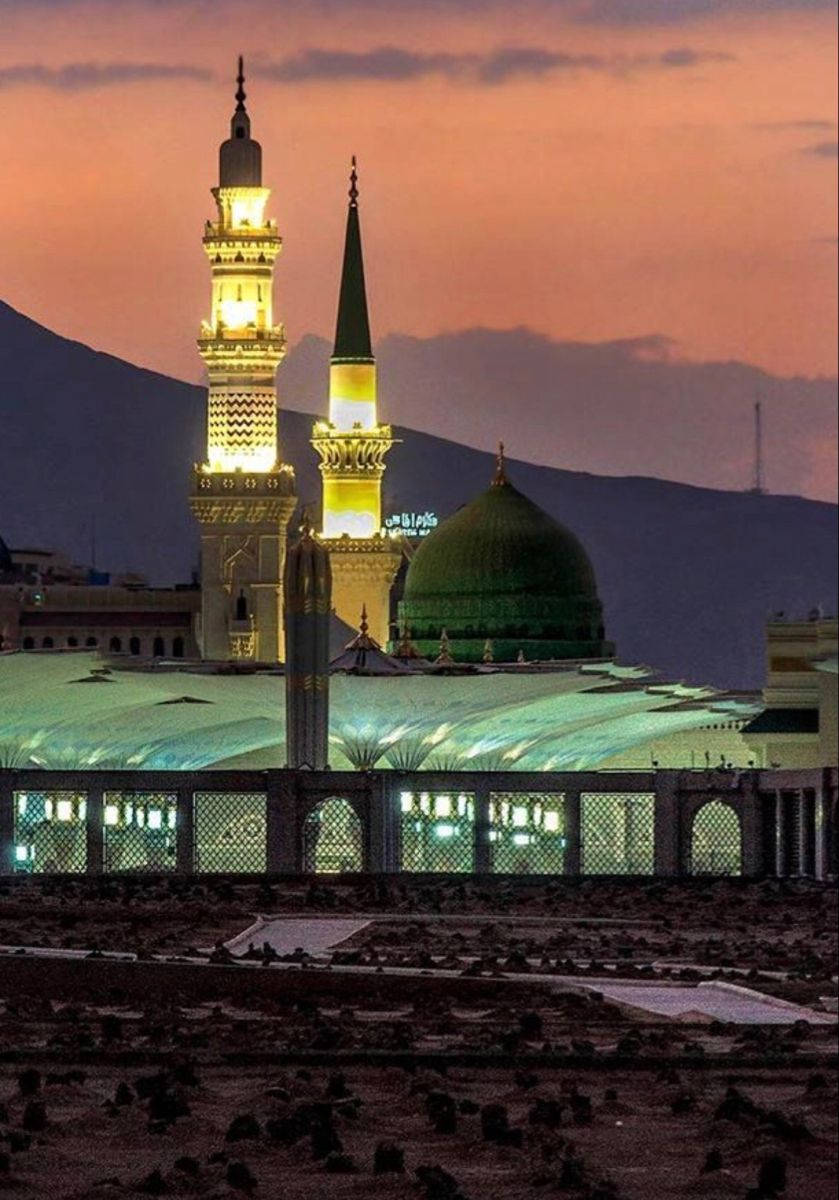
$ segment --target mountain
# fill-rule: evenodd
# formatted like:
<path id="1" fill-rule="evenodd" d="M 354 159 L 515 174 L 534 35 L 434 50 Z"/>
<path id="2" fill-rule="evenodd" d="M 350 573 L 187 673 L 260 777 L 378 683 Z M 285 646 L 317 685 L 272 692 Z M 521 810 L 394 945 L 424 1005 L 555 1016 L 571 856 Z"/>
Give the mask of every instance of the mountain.
<path id="1" fill-rule="evenodd" d="M 617 642 L 621 660 L 653 665 L 672 677 L 730 687 L 756 688 L 763 682 L 763 625 L 769 610 L 800 614 L 820 602 L 832 607 L 837 588 L 836 550 L 837 510 L 830 504 L 794 497 L 719 491 L 651 478 L 601 476 L 512 461 L 508 470 L 514 484 L 579 535 L 593 560 L 606 613 L 608 635 Z M 82 561 L 89 560 L 94 515 L 98 563 L 115 571 L 135 568 L 159 583 L 187 578 L 197 559 L 198 536 L 187 506 L 190 464 L 203 458 L 205 403 L 204 390 L 137 367 L 53 334 L 0 302 L 0 532 L 9 545 L 33 544 L 63 548 Z M 388 511 L 434 511 L 442 518 L 486 486 L 492 474 L 491 454 L 410 429 L 397 429 L 401 442 L 390 452 L 385 492 Z M 293 396 L 322 407 L 328 347 L 307 337 L 281 370 L 283 405 Z M 315 457 L 308 444 L 312 415 L 283 408 L 280 421 L 284 457 L 296 465 L 300 498 L 317 502 L 321 490 Z M 389 391 L 388 415 L 397 410 L 390 348 L 381 366 Z M 507 423 L 520 419 L 511 400 Z"/>

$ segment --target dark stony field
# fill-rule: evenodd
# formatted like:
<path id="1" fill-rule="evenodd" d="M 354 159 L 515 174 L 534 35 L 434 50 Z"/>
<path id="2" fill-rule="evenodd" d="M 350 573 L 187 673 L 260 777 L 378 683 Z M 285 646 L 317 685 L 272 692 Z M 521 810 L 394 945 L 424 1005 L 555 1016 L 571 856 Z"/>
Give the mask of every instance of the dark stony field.
<path id="1" fill-rule="evenodd" d="M 150 1195 L 283 1199 L 367 1197 L 391 1200 L 645 1199 L 695 1196 L 824 1200 L 836 1192 L 836 1029 L 834 1024 L 736 1025 L 691 1015 L 673 1021 L 550 983 L 550 975 L 691 978 L 699 971 L 819 1007 L 836 994 L 836 895 L 813 884 L 462 880 L 258 883 L 206 880 L 43 881 L 20 878 L 0 884 L 0 998 L 0 1189 L 13 1196 L 84 1200 Z M 247 963 L 207 963 L 208 949 L 246 928 L 258 912 L 314 916 L 361 913 L 377 918 L 333 952 L 263 969 L 258 945 Z M 50 959 L 13 949 L 24 945 L 94 951 L 93 957 Z M 107 954 L 136 953 L 140 961 L 116 961 Z"/>

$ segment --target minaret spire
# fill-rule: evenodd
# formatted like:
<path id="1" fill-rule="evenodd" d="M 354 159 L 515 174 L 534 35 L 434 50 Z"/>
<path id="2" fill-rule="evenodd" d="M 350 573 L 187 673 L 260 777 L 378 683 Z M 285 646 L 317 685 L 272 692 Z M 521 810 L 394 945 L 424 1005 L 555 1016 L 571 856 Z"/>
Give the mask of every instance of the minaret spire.
<path id="1" fill-rule="evenodd" d="M 333 359 L 373 361 L 369 323 L 358 210 L 358 184 L 357 161 L 354 155 L 351 162 L 349 201 L 342 272 Z"/>
<path id="2" fill-rule="evenodd" d="M 400 544 L 382 534 L 382 508 L 381 487 L 386 455 L 394 441 L 390 425 L 379 423 L 377 407 L 376 363 L 372 352 L 359 221 L 357 160 L 353 154 L 350 165 L 347 215 L 334 348 L 329 370 L 329 396 L 328 419 L 315 422 L 312 443 L 319 457 L 322 480 L 322 537 L 330 553 L 334 583 L 333 598 L 336 614 L 347 623 L 354 626 L 364 603 L 360 639 L 374 639 L 383 646 L 390 637 L 390 587 L 403 556 Z"/>
<path id="3" fill-rule="evenodd" d="M 236 111 L 241 112 L 245 111 L 245 104 L 246 94 L 244 90 L 244 75 L 243 56 L 239 55 L 238 59 L 237 90 L 235 97 L 237 102 Z"/>

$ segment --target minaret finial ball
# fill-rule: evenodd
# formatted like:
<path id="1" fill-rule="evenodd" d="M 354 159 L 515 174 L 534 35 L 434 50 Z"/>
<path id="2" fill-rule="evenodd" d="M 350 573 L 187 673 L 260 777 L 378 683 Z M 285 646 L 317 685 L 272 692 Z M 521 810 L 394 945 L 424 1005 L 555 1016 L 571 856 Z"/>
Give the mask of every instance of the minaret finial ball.
<path id="1" fill-rule="evenodd" d="M 237 111 L 243 111 L 245 107 L 246 94 L 244 90 L 244 77 L 243 56 L 239 55 L 238 61 L 237 90 L 235 97 L 237 104 Z"/>
<path id="2" fill-rule="evenodd" d="M 493 486 L 501 486 L 507 484 L 504 443 L 501 440 L 498 445 L 498 450 L 496 458 L 496 468 L 495 475 L 493 479 Z"/>
<path id="3" fill-rule="evenodd" d="M 349 193 L 350 203 L 350 207 L 357 208 L 358 194 L 358 190 L 357 181 L 358 181 L 356 156 L 352 154 L 351 162 L 350 185 Z"/>

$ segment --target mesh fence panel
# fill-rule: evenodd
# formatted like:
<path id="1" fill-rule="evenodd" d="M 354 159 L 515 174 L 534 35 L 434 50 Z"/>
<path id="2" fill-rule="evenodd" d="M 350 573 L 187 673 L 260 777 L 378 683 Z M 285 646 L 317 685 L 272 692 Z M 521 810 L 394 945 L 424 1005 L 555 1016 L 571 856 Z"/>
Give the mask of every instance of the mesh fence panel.
<path id="1" fill-rule="evenodd" d="M 562 874 L 566 840 L 564 830 L 564 795 L 560 793 L 490 793 L 490 846 L 492 871 L 502 873 L 529 874 Z"/>
<path id="2" fill-rule="evenodd" d="M 691 874 L 739 875 L 742 869 L 741 850 L 741 833 L 739 817 L 731 806 L 719 801 L 711 801 L 702 805 L 694 816 L 691 839 Z"/>
<path id="3" fill-rule="evenodd" d="M 60 872 L 81 873 L 86 870 L 86 794 L 72 791 L 50 791 L 46 792 L 14 792 L 15 867 L 18 871 L 36 873 Z"/>
<path id="4" fill-rule="evenodd" d="M 305 871 L 323 873 L 357 872 L 363 869 L 363 845 L 362 824 L 352 805 L 345 798 L 331 797 L 319 803 L 307 816 L 303 832 L 303 866 Z"/>
<path id="5" fill-rule="evenodd" d="M 581 870 L 583 874 L 652 874 L 654 867 L 654 795 L 650 793 L 583 793 L 581 797 Z"/>
<path id="6" fill-rule="evenodd" d="M 103 867 L 105 872 L 158 872 L 175 870 L 177 865 L 177 797 L 173 794 L 146 792 L 124 792 L 120 793 L 105 793 L 103 811 Z"/>
<path id="7" fill-rule="evenodd" d="M 195 870 L 199 872 L 220 872 L 243 873 L 265 871 L 267 863 L 266 828 L 267 796 L 263 793 L 219 792 L 194 793 Z"/>
<path id="8" fill-rule="evenodd" d="M 419 793 L 403 792 L 400 796 L 401 826 L 401 870 L 411 872 L 471 872 L 474 868 L 474 796 L 461 793 L 451 792 Z"/>

